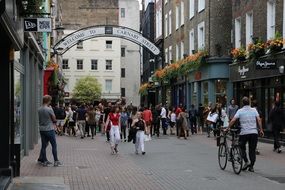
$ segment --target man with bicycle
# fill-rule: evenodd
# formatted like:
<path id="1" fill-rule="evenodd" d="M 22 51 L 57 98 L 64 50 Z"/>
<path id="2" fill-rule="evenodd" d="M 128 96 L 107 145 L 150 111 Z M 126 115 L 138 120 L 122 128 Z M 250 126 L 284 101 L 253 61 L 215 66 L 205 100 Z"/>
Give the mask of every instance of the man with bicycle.
<path id="1" fill-rule="evenodd" d="M 256 160 L 256 156 L 255 152 L 258 140 L 258 131 L 257 127 L 259 126 L 259 132 L 262 137 L 264 134 L 262 127 L 262 124 L 261 119 L 256 109 L 250 107 L 249 102 L 249 98 L 247 97 L 243 97 L 242 101 L 243 105 L 243 107 L 237 111 L 237 112 L 231 121 L 228 128 L 230 129 L 235 123 L 238 119 L 239 120 L 241 129 L 239 140 L 239 142 L 242 153 L 243 158 L 245 162 L 244 167 L 241 169 L 245 171 L 247 168 L 250 172 L 254 172 L 254 165 Z M 249 145 L 249 155 L 250 163 L 249 165 L 248 159 L 246 155 L 246 146 L 247 142 Z"/>

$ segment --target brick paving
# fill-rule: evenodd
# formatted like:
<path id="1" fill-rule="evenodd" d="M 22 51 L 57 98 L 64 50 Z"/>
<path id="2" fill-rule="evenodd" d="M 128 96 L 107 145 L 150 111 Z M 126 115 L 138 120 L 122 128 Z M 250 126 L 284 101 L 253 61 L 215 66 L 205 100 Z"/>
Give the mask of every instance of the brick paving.
<path id="1" fill-rule="evenodd" d="M 130 143 L 121 143 L 119 149 L 119 155 L 111 155 L 109 146 L 105 141 L 105 137 L 97 136 L 94 141 L 91 138 L 83 139 L 72 137 L 58 137 L 58 152 L 60 160 L 64 163 L 64 167 L 42 167 L 36 163 L 40 147 L 40 143 L 31 151 L 29 156 L 22 158 L 21 169 L 21 176 L 32 176 L 43 177 L 54 176 L 63 177 L 66 185 L 69 185 L 71 190 L 87 190 L 92 189 L 113 190 L 124 190 L 149 189 L 153 190 L 168 189 L 228 189 L 229 183 L 238 189 L 240 184 L 246 185 L 247 189 L 256 189 L 260 190 L 265 189 L 277 190 L 285 189 L 285 153 L 281 154 L 273 154 L 271 149 L 272 145 L 261 143 L 259 145 L 262 154 L 257 158 L 256 173 L 243 172 L 240 176 L 234 175 L 230 163 L 225 172 L 221 171 L 218 166 L 217 159 L 217 150 L 213 138 L 208 139 L 203 135 L 198 135 L 186 140 L 179 140 L 174 137 L 165 136 L 146 143 L 146 148 L 147 154 L 144 156 L 134 154 L 134 146 Z M 281 178 L 281 183 L 284 176 L 284 184 L 268 179 L 273 176 Z M 51 147 L 49 145 L 47 154 L 50 161 L 52 161 Z"/>

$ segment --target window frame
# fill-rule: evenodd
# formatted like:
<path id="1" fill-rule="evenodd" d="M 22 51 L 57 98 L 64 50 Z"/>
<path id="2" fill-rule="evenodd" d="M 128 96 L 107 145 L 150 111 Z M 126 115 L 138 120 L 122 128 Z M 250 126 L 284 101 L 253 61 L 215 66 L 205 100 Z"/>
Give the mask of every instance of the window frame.
<path id="1" fill-rule="evenodd" d="M 97 71 L 98 69 L 98 59 L 91 59 L 91 70 L 93 71 Z M 94 67 L 97 69 L 93 69 L 94 65 L 93 64 L 97 65 Z"/>
<path id="2" fill-rule="evenodd" d="M 181 6 L 177 5 L 176 4 L 175 11 L 176 9 L 175 13 L 176 23 L 175 22 L 176 30 L 178 30 L 180 26 L 180 8 L 179 7 Z"/>
<path id="3" fill-rule="evenodd" d="M 193 53 L 192 49 L 193 50 L 195 50 L 195 36 L 194 29 L 191 29 L 189 32 L 189 52 L 190 50 L 189 54 L 192 55 Z"/>
<path id="4" fill-rule="evenodd" d="M 112 89 L 112 81 L 114 81 L 112 79 L 105 79 L 105 92 L 111 92 L 113 89 Z M 109 83 L 109 85 L 107 85 Z M 109 85 L 111 85 L 109 86 Z M 110 89 L 109 88 L 110 87 Z M 110 83 L 109 83 L 110 82 Z"/>
<path id="5" fill-rule="evenodd" d="M 234 22 L 235 24 L 235 48 L 240 48 L 241 46 L 241 17 L 237 17 Z"/>
<path id="6" fill-rule="evenodd" d="M 250 45 L 248 44 L 252 43 L 253 31 L 253 12 L 251 11 L 247 13 L 246 14 L 246 45 Z"/>
<path id="7" fill-rule="evenodd" d="M 164 18 L 165 22 L 164 24 L 165 30 L 165 34 L 164 32 L 166 38 L 168 35 L 168 14 L 165 14 L 165 20 Z"/>
<path id="8" fill-rule="evenodd" d="M 267 38 L 268 40 L 273 38 L 275 37 L 276 27 L 276 1 L 272 0 L 268 0 L 267 3 Z"/>
<path id="9" fill-rule="evenodd" d="M 205 22 L 203 21 L 199 23 L 197 27 L 198 37 L 198 49 L 201 50 L 199 49 L 204 49 L 205 47 Z M 201 28 L 203 28 L 203 32 L 201 35 Z"/>
<path id="10" fill-rule="evenodd" d="M 191 20 L 195 15 L 195 0 L 190 0 L 189 3 L 189 19 Z"/>
<path id="11" fill-rule="evenodd" d="M 76 64 L 77 62 L 76 66 L 77 70 L 83 70 L 84 67 L 83 66 L 84 62 L 83 64 L 83 59 L 77 59 Z M 81 65 L 83 67 L 80 68 L 79 66 Z M 81 64 L 80 63 L 81 61 Z"/>
<path id="12" fill-rule="evenodd" d="M 126 78 L 126 69 L 125 68 L 121 68 L 121 78 Z"/>
<path id="13" fill-rule="evenodd" d="M 123 6 L 120 10 L 120 14 L 121 18 L 125 18 L 126 16 L 126 10 Z M 123 13 L 123 14 L 122 15 L 122 13 Z"/>
<path id="14" fill-rule="evenodd" d="M 121 47 L 121 57 L 126 57 L 126 47 Z M 123 50 L 124 49 L 124 51 Z M 123 53 L 124 52 L 124 53 Z"/>
<path id="15" fill-rule="evenodd" d="M 169 54 L 168 52 L 169 59 L 168 57 L 169 60 L 169 63 L 172 63 L 173 62 L 172 51 L 172 46 L 169 46 L 168 50 Z"/>
<path id="16" fill-rule="evenodd" d="M 111 59 L 107 59 L 105 60 L 105 69 L 106 71 L 112 71 L 113 70 L 113 67 L 112 67 L 112 60 Z M 108 65 L 109 62 L 111 65 Z M 108 67 L 110 67 L 109 69 Z M 111 69 L 110 68 L 111 68 Z"/>
<path id="17" fill-rule="evenodd" d="M 204 10 L 205 10 L 206 5 L 206 1 L 204 0 L 198 0 L 198 11 L 199 13 L 203 11 Z"/>
<path id="18" fill-rule="evenodd" d="M 108 49 L 112 49 L 113 45 L 113 41 L 111 40 L 106 40 L 105 43 L 105 48 Z M 112 42 L 110 43 L 107 42 Z"/>
<path id="19" fill-rule="evenodd" d="M 165 57 L 164 55 L 165 59 L 165 63 L 168 63 L 168 48 L 166 48 L 165 51 Z"/>
<path id="20" fill-rule="evenodd" d="M 76 49 L 80 50 L 83 49 L 83 41 L 78 41 L 77 44 Z"/>
<path id="21" fill-rule="evenodd" d="M 67 70 L 70 69 L 69 64 L 69 59 L 63 59 L 62 62 L 62 68 L 63 70 Z M 66 62 L 66 63 L 65 64 L 65 62 Z M 66 66 L 68 67 L 65 67 Z"/>
<path id="22" fill-rule="evenodd" d="M 181 1 L 180 6 L 180 26 L 183 26 L 185 24 L 185 20 L 184 17 L 185 19 L 184 12 L 185 6 L 184 5 L 184 1 Z"/>
<path id="23" fill-rule="evenodd" d="M 169 26 L 168 31 L 169 35 L 171 35 L 172 31 L 172 11 L 170 10 L 168 14 L 168 28 Z"/>

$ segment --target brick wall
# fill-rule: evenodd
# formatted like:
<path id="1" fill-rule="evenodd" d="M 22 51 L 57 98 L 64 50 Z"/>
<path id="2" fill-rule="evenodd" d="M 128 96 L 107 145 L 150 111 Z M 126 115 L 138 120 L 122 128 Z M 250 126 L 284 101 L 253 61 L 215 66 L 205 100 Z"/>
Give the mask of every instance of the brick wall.
<path id="1" fill-rule="evenodd" d="M 118 25 L 118 19 L 119 13 L 118 4 L 118 0 L 103 0 L 105 1 L 99 0 L 59 0 L 60 4 L 61 2 L 63 20 L 63 24 L 66 29 L 78 29 L 89 26 L 109 24 Z"/>

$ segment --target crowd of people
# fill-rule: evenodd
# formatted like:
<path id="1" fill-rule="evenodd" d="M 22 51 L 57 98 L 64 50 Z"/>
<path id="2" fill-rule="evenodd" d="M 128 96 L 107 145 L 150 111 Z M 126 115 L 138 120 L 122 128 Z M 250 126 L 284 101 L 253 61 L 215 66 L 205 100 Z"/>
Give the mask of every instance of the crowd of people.
<path id="1" fill-rule="evenodd" d="M 131 105 L 126 105 L 122 99 L 116 102 L 99 102 L 97 105 L 91 104 L 65 105 L 61 104 L 50 107 L 51 97 L 46 95 L 43 99 L 43 105 L 38 112 L 39 116 L 40 130 L 42 141 L 42 147 L 38 161 L 45 165 L 52 164 L 46 159 L 45 150 L 49 141 L 51 143 L 55 162 L 55 167 L 61 165 L 57 157 L 55 132 L 59 135 L 75 136 L 79 135 L 81 139 L 89 137 L 93 138 L 99 133 L 106 136 L 106 142 L 110 142 L 111 154 L 117 154 L 119 151 L 118 147 L 120 142 L 133 142 L 135 145 L 135 152 L 137 155 L 140 151 L 144 156 L 146 154 L 144 144 L 145 141 L 150 141 L 153 136 L 160 137 L 160 132 L 164 135 L 175 135 L 180 139 L 181 137 L 187 140 L 191 135 L 202 134 L 206 132 L 208 138 L 212 134 L 216 137 L 220 137 L 220 129 L 231 127 L 241 127 L 240 143 L 245 162 L 244 170 L 254 171 L 255 156 L 257 149 L 258 134 L 263 135 L 262 124 L 262 114 L 259 109 L 256 101 L 252 101 L 250 106 L 249 98 L 243 97 L 243 107 L 239 109 L 233 98 L 227 107 L 219 103 L 215 104 L 209 103 L 206 107 L 201 104 L 196 108 L 193 103 L 188 111 L 182 104 L 176 107 L 171 107 L 161 104 L 155 106 L 145 107 L 138 107 Z M 271 125 L 274 137 L 274 151 L 281 153 L 280 142 L 279 144 L 280 133 L 284 126 L 285 118 L 279 102 L 277 101 L 268 118 Z M 246 143 L 249 143 L 249 150 L 250 163 L 246 156 Z M 56 126 L 54 131 L 53 125 Z"/>

